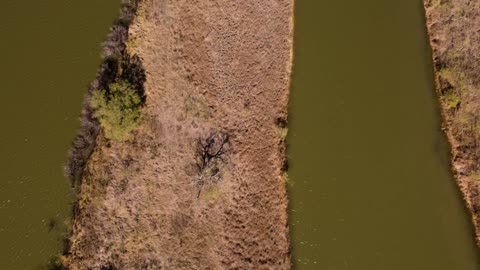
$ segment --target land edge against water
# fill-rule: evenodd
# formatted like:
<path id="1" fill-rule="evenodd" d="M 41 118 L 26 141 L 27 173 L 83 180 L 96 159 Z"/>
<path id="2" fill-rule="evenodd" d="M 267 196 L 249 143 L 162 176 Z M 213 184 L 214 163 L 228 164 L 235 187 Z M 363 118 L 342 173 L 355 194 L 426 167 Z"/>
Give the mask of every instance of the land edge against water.
<path id="1" fill-rule="evenodd" d="M 65 175 L 69 180 L 72 188 L 75 189 L 79 187 L 87 163 L 95 147 L 97 138 L 101 131 L 101 127 L 98 121 L 94 116 L 94 110 L 91 105 L 92 96 L 94 91 L 98 89 L 106 89 L 110 83 L 114 82 L 118 77 L 119 62 L 121 58 L 127 56 L 126 47 L 126 43 L 128 39 L 128 30 L 129 26 L 133 20 L 138 4 L 140 0 L 122 0 L 118 17 L 114 22 L 109 31 L 105 40 L 102 44 L 102 62 L 96 73 L 95 78 L 89 86 L 84 97 L 80 117 L 80 127 L 78 133 L 73 141 L 64 170 Z M 141 69 L 141 63 L 133 63 L 137 69 Z"/>
<path id="2" fill-rule="evenodd" d="M 128 39 L 128 28 L 132 21 L 140 0 L 122 0 L 120 7 L 119 14 L 113 23 L 101 47 L 102 62 L 96 72 L 95 78 L 88 87 L 83 99 L 82 108 L 79 119 L 80 123 L 80 127 L 77 134 L 73 140 L 64 169 L 64 173 L 70 182 L 74 197 L 72 209 L 72 221 L 74 221 L 78 210 L 78 197 L 79 189 L 86 165 L 95 148 L 98 136 L 101 134 L 101 128 L 97 119 L 95 119 L 93 109 L 90 102 L 94 91 L 98 89 L 104 89 L 117 78 L 118 59 L 126 53 L 126 42 Z M 69 239 L 67 238 L 64 245 L 64 255 L 66 255 L 70 247 Z"/>
<path id="3" fill-rule="evenodd" d="M 291 269 L 290 248 L 288 237 L 286 178 L 286 139 L 288 100 L 293 60 L 293 0 L 283 0 L 265 8 L 261 1 L 250 0 L 228 14 L 221 15 L 218 10 L 227 9 L 228 2 L 219 4 L 220 9 L 199 3 L 192 6 L 181 1 L 171 4 L 155 0 L 132 1 L 135 6 L 124 4 L 121 17 L 127 16 L 126 20 L 121 19 L 112 28 L 103 49 L 106 61 L 101 67 L 86 96 L 82 113 L 80 134 L 75 140 L 66 170 L 78 197 L 74 208 L 72 236 L 65 252 L 64 263 L 68 269 L 155 269 L 159 267 L 178 269 L 193 269 L 260 268 Z M 123 189 L 142 187 L 145 183 L 131 174 L 126 184 L 119 176 L 119 163 L 126 169 L 138 171 L 144 169 L 136 164 L 145 162 L 144 167 L 150 166 L 137 154 L 167 147 L 161 143 L 149 143 L 158 139 L 169 140 L 162 125 L 185 123 L 185 119 L 191 121 L 194 128 L 188 129 L 183 138 L 176 136 L 174 140 L 185 141 L 199 141 L 212 134 L 228 133 L 232 141 L 225 164 L 218 165 L 224 175 L 222 181 L 211 185 L 208 190 L 218 187 L 222 193 L 220 198 L 203 198 L 209 194 L 197 194 L 206 201 L 184 200 L 185 194 L 194 193 L 183 191 L 172 199 L 191 206 L 173 207 L 160 214 L 168 226 L 167 230 L 158 224 L 140 225 L 124 216 L 136 214 L 124 203 L 142 206 L 142 201 L 129 200 L 124 193 L 118 194 L 117 187 L 121 183 Z M 111 64 L 112 55 L 124 53 L 130 49 L 145 63 L 147 103 L 145 107 L 146 118 L 132 143 L 120 143 L 107 140 L 93 114 L 89 101 L 93 90 L 104 88 L 116 79 L 118 66 Z M 218 21 L 231 22 L 232 13 L 262 28 L 256 29 L 246 24 L 232 31 L 229 25 L 219 24 L 212 31 L 220 32 L 217 43 L 238 42 L 220 34 L 245 32 L 269 36 L 273 40 L 261 40 L 269 49 L 251 50 L 252 56 L 233 51 L 218 61 L 222 64 L 229 62 L 231 57 L 250 66 L 239 71 L 246 76 L 253 71 L 255 82 L 251 90 L 260 89 L 256 94 L 240 94 L 241 107 L 224 95 L 221 100 L 243 114 L 247 121 L 238 123 L 239 115 L 217 102 L 226 88 L 213 89 L 214 93 L 207 93 L 197 90 L 198 86 L 210 85 L 213 81 L 205 81 L 202 72 L 211 69 L 216 62 L 198 53 L 207 37 L 200 32 L 207 29 L 190 29 L 177 20 L 191 19 L 200 24 L 210 16 L 217 15 Z M 181 79 L 169 74 L 165 81 L 183 84 L 185 79 L 190 88 L 187 94 L 197 98 L 194 109 L 209 110 L 205 115 L 178 115 L 178 111 L 168 109 L 171 104 L 148 104 L 159 96 L 157 85 L 152 84 L 155 63 L 159 58 L 151 54 L 159 37 L 153 33 L 164 31 L 159 24 L 167 9 L 174 21 L 167 30 L 172 30 L 182 54 L 192 58 L 192 62 L 169 63 L 164 66 L 180 73 L 193 66 Z M 198 250 L 187 249 L 182 253 L 154 241 L 137 244 L 136 250 L 124 249 L 133 236 L 126 226 L 134 227 L 139 232 L 160 226 L 167 233 L 164 240 L 173 241 L 168 235 L 179 234 L 180 248 L 198 239 L 209 242 L 200 246 L 200 254 L 206 258 L 199 258 Z M 208 224 L 222 233 L 217 233 L 212 229 L 195 236 L 196 222 Z M 233 75 L 233 80 L 241 80 L 230 84 L 220 79 L 217 83 L 234 89 L 244 85 L 241 77 Z M 159 111 L 181 119 L 154 119 Z M 117 209 L 128 209 L 128 213 L 122 213 L 121 220 L 119 215 L 110 214 Z M 99 184 L 94 180 L 100 180 L 96 175 L 108 178 L 108 183 Z M 210 210 L 221 218 L 201 216 Z M 175 190 L 191 188 L 180 181 Z M 267 153 L 251 153 L 257 146 Z M 149 210 L 138 210 L 148 220 Z M 232 160 L 244 162 L 243 166 L 232 165 Z M 247 185 L 257 185 L 262 194 Z M 175 171 L 180 177 L 191 173 Z M 135 14 L 139 3 L 142 14 Z M 169 227 L 171 222 L 182 229 Z M 254 136 L 244 135 L 250 129 Z M 133 22 L 135 28 L 132 32 L 129 25 Z M 186 216 L 181 212 L 189 212 L 193 217 Z M 246 38 L 248 43 L 259 40 Z M 168 40 L 159 45 L 171 45 Z M 157 174 L 159 181 L 165 175 Z M 179 101 L 177 93 L 172 99 Z M 248 174 L 242 166 L 253 172 Z M 110 200 L 111 190 L 116 192 Z M 156 105 L 165 110 L 155 110 Z M 175 107 L 187 106 L 174 103 Z M 184 156 L 174 162 L 182 162 Z M 203 123 L 205 128 L 196 128 Z M 209 55 L 213 51 L 202 51 Z M 257 141 L 260 134 L 265 137 Z M 166 191 L 173 191 L 168 185 Z M 229 66 L 223 68 L 230 72 Z"/>
<path id="4" fill-rule="evenodd" d="M 463 132 L 461 128 L 465 128 L 462 118 L 462 106 L 468 103 L 472 103 L 470 93 L 479 90 L 477 83 L 470 79 L 465 79 L 469 90 L 465 90 L 462 82 L 464 74 L 478 72 L 479 70 L 468 70 L 470 65 L 463 63 L 468 57 L 475 57 L 469 52 L 465 52 L 464 47 L 460 46 L 453 37 L 464 34 L 475 29 L 471 26 L 479 26 L 480 18 L 473 16 L 457 24 L 451 23 L 453 18 L 458 15 L 454 10 L 474 9 L 473 5 L 467 1 L 435 0 L 423 0 L 423 6 L 426 18 L 426 27 L 432 54 L 435 89 L 440 109 L 442 130 L 446 136 L 450 146 L 450 163 L 455 181 L 460 190 L 464 202 L 473 226 L 474 236 L 477 247 L 480 247 L 480 187 L 477 179 L 473 179 L 478 175 L 478 153 L 480 142 L 474 132 Z M 445 70 L 456 70 L 447 76 Z M 478 109 L 467 113 L 478 113 Z M 470 20 L 470 24 L 464 23 Z M 468 140 L 470 143 L 464 142 Z"/>

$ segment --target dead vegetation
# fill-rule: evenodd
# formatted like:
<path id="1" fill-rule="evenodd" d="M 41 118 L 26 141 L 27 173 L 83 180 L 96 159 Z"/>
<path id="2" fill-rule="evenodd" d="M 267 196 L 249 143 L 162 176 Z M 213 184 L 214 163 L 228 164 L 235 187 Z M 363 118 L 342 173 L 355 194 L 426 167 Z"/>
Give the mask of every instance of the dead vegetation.
<path id="1" fill-rule="evenodd" d="M 202 190 L 210 187 L 220 181 L 222 177 L 221 167 L 223 162 L 225 164 L 225 155 L 228 150 L 229 144 L 229 138 L 228 134 L 223 133 L 213 133 L 204 139 L 197 139 L 196 156 L 196 166 L 198 175 L 195 179 L 195 184 L 198 189 L 198 193 L 197 198 L 199 198 Z"/>
<path id="2" fill-rule="evenodd" d="M 444 125 L 452 147 L 452 166 L 457 180 L 465 197 L 466 203 L 472 214 L 477 233 L 477 241 L 480 241 L 480 183 L 479 179 L 480 171 L 480 69 L 480 2 L 467 0 L 424 0 L 427 17 L 427 24 L 432 48 L 437 88 L 443 110 Z"/>

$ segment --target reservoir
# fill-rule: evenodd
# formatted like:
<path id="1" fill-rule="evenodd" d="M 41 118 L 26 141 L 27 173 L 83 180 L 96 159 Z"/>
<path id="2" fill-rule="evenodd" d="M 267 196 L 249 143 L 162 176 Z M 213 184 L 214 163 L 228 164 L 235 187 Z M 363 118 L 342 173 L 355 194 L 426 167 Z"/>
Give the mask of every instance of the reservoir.
<path id="1" fill-rule="evenodd" d="M 0 174 L 0 269 L 16 270 L 47 269 L 48 262 L 62 253 L 63 245 L 70 217 L 72 197 L 68 181 L 63 174 L 63 169 L 71 143 L 80 125 L 78 119 L 84 94 L 90 81 L 94 79 L 96 69 L 100 62 L 100 46 L 117 13 L 120 0 L 90 0 L 74 1 L 70 0 L 26 1 L 2 0 L 0 11 L 1 20 L 0 29 L 0 51 L 2 62 L 0 66 L 0 80 L 2 87 L 0 98 L 3 102 L 0 108 L 0 120 L 2 127 L 0 134 L 0 160 L 2 164 Z"/>
<path id="2" fill-rule="evenodd" d="M 415 0 L 396 1 L 378 0 L 311 1 L 296 0 L 294 67 L 290 105 L 288 148 L 289 161 L 290 230 L 295 269 L 330 270 L 480 270 L 477 250 L 473 238 L 472 226 L 449 167 L 449 147 L 440 129 L 441 121 L 434 89 L 430 51 L 421 1 Z"/>

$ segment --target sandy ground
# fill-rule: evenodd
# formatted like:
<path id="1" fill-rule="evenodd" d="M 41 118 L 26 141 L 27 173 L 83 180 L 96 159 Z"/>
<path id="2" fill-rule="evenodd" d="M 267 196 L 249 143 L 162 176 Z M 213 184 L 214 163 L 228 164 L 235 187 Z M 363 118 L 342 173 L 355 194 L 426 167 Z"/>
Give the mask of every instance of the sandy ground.
<path id="1" fill-rule="evenodd" d="M 480 127 L 477 123 L 480 117 L 480 1 L 460 0 L 424 0 L 427 17 L 427 23 L 433 55 L 437 88 L 444 117 L 444 127 L 452 148 L 452 167 L 456 178 L 465 199 L 466 204 L 472 215 L 472 220 L 475 226 L 477 243 L 480 243 Z"/>
<path id="2" fill-rule="evenodd" d="M 291 68 L 293 0 L 247 0 L 243 1 L 213 0 L 143 0 L 129 32 L 128 50 L 142 59 L 147 76 L 145 85 L 146 99 L 143 121 L 132 143 L 110 142 L 101 135 L 97 139 L 97 145 L 87 164 L 80 189 L 78 214 L 74 221 L 70 253 L 65 258 L 66 266 L 73 269 L 291 269 L 287 217 L 287 198 L 284 175 L 286 122 Z M 213 138 L 213 148 L 219 149 L 219 138 L 227 138 L 215 165 L 199 171 L 199 143 L 206 143 L 209 137 Z"/>

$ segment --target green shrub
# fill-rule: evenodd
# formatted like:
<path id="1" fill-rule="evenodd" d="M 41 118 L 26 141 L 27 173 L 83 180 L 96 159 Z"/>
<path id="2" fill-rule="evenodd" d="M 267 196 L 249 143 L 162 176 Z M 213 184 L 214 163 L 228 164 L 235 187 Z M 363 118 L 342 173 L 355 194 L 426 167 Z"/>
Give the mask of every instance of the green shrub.
<path id="1" fill-rule="evenodd" d="M 443 99 L 448 109 L 456 109 L 460 105 L 461 101 L 460 97 L 455 93 L 453 92 L 449 92 L 443 96 Z"/>
<path id="2" fill-rule="evenodd" d="M 104 131 L 106 138 L 118 141 L 128 141 L 133 139 L 132 131 L 133 131 L 139 126 L 141 119 L 141 111 L 142 101 L 140 96 L 130 83 L 124 81 L 120 81 L 109 85 L 108 90 L 99 89 L 94 91 L 91 100 L 91 105 L 94 110 L 94 117 L 97 118 Z"/>

